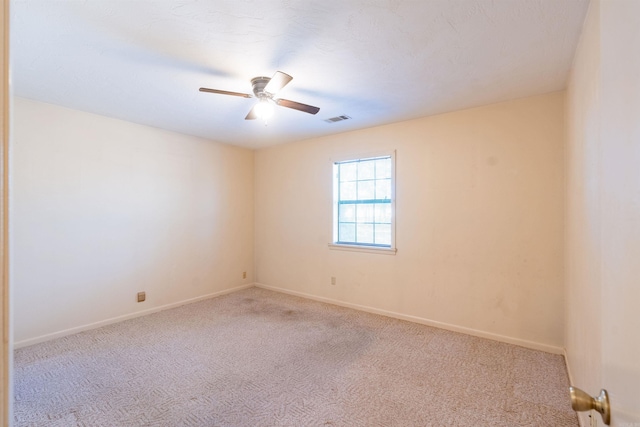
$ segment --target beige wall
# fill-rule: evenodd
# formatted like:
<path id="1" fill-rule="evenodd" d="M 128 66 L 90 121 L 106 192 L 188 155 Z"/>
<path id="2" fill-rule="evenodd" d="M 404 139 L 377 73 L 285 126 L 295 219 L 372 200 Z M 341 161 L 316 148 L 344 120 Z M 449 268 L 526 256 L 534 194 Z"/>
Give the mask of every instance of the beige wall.
<path id="1" fill-rule="evenodd" d="M 105 322 L 207 295 L 253 282 L 253 151 L 64 108 L 18 98 L 14 101 L 13 120 L 11 218 L 11 262 L 15 341 L 19 345 L 74 331 L 97 322 Z M 136 303 L 137 291 L 147 291 L 147 302 Z M 242 279 L 242 271 L 249 273 L 247 279 Z"/>
<path id="2" fill-rule="evenodd" d="M 601 387 L 608 389 L 611 398 L 613 426 L 640 425 L 640 313 L 637 306 L 640 299 L 640 178 L 640 55 L 640 27 L 637 22 L 640 15 L 640 2 L 633 0 L 594 0 L 591 4 L 570 78 L 567 99 L 568 146 L 567 155 L 567 300 L 566 341 L 567 359 L 574 384 L 595 395 Z M 586 426 L 587 417 L 584 413 L 581 417 Z"/>
<path id="3" fill-rule="evenodd" d="M 260 284 L 362 308 L 386 312 L 421 321 L 553 351 L 563 348 L 563 92 L 534 97 L 259 150 L 255 158 L 256 279 Z M 395 148 L 397 155 L 397 256 L 330 250 L 332 204 L 331 159 Z M 331 275 L 337 278 L 336 286 L 330 286 Z"/>

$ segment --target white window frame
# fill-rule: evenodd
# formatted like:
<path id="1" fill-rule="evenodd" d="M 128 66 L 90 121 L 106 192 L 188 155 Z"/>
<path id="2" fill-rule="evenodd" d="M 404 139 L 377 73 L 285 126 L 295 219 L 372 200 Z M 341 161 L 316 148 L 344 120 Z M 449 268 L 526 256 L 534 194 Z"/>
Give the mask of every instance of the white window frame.
<path id="1" fill-rule="evenodd" d="M 333 250 L 340 250 L 395 255 L 397 251 L 396 244 L 396 211 L 395 207 L 396 201 L 396 154 L 395 150 L 386 151 L 347 156 L 335 159 L 332 159 L 333 208 L 332 223 L 332 239 L 328 246 Z M 337 173 L 337 164 L 345 162 L 370 159 L 378 157 L 390 157 L 391 161 L 391 228 L 390 247 L 364 244 L 348 244 L 338 242 L 338 216 L 339 194 L 339 185 Z"/>

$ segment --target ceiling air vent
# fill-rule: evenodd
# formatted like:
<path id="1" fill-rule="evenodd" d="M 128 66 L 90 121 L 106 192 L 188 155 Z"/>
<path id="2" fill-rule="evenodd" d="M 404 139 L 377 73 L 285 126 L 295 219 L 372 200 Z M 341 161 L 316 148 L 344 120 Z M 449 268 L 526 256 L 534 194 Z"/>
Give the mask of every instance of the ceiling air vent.
<path id="1" fill-rule="evenodd" d="M 346 115 L 342 115 L 334 117 L 327 119 L 323 120 L 328 123 L 333 123 L 351 119 L 351 117 Z"/>

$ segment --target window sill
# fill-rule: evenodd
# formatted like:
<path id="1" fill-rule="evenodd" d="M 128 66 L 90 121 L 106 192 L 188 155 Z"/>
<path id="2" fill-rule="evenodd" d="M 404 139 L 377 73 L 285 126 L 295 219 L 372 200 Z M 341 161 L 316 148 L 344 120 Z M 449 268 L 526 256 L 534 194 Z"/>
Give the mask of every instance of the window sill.
<path id="1" fill-rule="evenodd" d="M 396 255 L 397 249 L 395 248 L 390 248 L 370 246 L 351 245 L 345 244 L 339 244 L 329 243 L 328 245 L 329 249 L 334 250 L 349 251 L 369 253 L 377 254 L 392 255 Z"/>

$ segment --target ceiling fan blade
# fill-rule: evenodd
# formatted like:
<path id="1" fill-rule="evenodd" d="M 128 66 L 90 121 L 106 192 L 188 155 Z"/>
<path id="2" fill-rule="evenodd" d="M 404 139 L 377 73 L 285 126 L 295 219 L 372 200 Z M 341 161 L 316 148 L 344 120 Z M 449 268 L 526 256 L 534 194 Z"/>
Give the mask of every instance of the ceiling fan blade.
<path id="1" fill-rule="evenodd" d="M 264 91 L 274 95 L 287 85 L 293 78 L 289 75 L 283 72 L 277 71 L 270 80 L 264 88 Z"/>
<path id="2" fill-rule="evenodd" d="M 292 101 L 284 99 L 275 99 L 276 104 L 285 107 L 290 108 L 311 114 L 315 114 L 319 112 L 320 108 L 313 106 Z"/>
<path id="3" fill-rule="evenodd" d="M 249 94 L 235 92 L 220 90 L 201 87 L 198 91 L 219 94 L 237 96 L 247 98 L 252 98 L 253 96 Z"/>
<path id="4" fill-rule="evenodd" d="M 249 112 L 245 118 L 245 120 L 254 120 L 258 118 L 256 111 L 257 103 Z"/>

